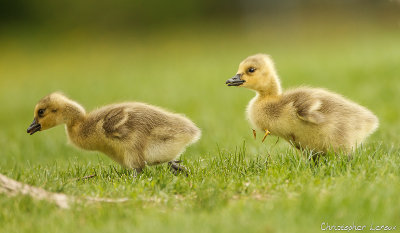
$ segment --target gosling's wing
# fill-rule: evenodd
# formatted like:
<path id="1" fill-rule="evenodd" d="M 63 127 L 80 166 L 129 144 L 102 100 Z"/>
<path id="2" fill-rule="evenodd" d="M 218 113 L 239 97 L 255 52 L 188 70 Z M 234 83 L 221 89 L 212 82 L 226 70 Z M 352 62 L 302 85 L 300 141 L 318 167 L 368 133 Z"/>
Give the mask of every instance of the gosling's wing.
<path id="1" fill-rule="evenodd" d="M 303 102 L 294 102 L 293 105 L 295 107 L 297 115 L 298 118 L 304 121 L 312 123 L 317 124 L 323 123 L 325 121 L 325 117 L 324 116 L 320 111 L 322 103 L 322 101 L 318 99 L 310 99 Z"/>
<path id="2" fill-rule="evenodd" d="M 317 97 L 314 92 L 309 89 L 304 88 L 301 89 L 290 91 L 284 96 L 284 102 L 291 104 L 298 118 L 306 122 L 317 124 L 323 123 L 325 120 L 324 114 L 320 111 L 323 104 L 322 99 Z"/>
<path id="3" fill-rule="evenodd" d="M 132 130 L 132 124 L 130 124 L 130 119 L 131 117 L 124 107 L 117 107 L 109 110 L 104 116 L 102 122 L 102 127 L 106 136 L 111 138 L 122 139 L 127 138 Z"/>
<path id="4" fill-rule="evenodd" d="M 103 117 L 102 123 L 102 127 L 107 137 L 120 139 L 124 140 L 134 134 L 149 135 L 152 130 L 157 127 L 164 124 L 168 124 L 165 114 L 158 110 L 153 107 L 144 104 L 134 103 L 123 104 L 114 106 L 106 111 Z"/>

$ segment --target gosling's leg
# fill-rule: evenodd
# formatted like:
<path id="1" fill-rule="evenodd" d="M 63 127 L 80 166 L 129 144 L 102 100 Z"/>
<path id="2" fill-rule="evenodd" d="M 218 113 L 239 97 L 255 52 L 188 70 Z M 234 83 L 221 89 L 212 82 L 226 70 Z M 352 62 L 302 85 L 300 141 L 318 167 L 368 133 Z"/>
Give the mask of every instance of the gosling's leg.
<path id="1" fill-rule="evenodd" d="M 252 129 L 253 133 L 254 139 L 256 139 L 256 130 Z"/>
<path id="2" fill-rule="evenodd" d="M 262 140 L 263 143 L 266 138 L 270 133 L 271 132 L 267 129 L 265 129 L 265 134 Z"/>
<path id="3" fill-rule="evenodd" d="M 172 161 L 168 162 L 168 165 L 171 171 L 174 175 L 176 175 L 181 172 L 185 174 L 187 177 L 188 175 L 188 171 L 184 166 L 179 164 L 181 161 Z"/>

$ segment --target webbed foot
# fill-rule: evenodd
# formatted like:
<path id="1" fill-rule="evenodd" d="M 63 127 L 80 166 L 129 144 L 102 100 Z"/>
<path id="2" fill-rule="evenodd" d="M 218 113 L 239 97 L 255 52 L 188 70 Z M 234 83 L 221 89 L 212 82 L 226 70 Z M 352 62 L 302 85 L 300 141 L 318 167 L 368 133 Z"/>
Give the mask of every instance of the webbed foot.
<path id="1" fill-rule="evenodd" d="M 168 165 L 171 171 L 174 175 L 178 175 L 180 173 L 184 173 L 187 177 L 189 173 L 188 172 L 187 168 L 182 165 L 178 164 L 182 161 L 172 161 L 168 162 Z"/>

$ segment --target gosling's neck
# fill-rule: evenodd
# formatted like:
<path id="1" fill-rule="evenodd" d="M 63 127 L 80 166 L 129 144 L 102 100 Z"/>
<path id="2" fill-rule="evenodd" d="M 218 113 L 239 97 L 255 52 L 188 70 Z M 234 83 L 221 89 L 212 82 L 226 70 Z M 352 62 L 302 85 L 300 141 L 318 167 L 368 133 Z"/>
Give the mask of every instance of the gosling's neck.
<path id="1" fill-rule="evenodd" d="M 270 76 L 268 79 L 269 81 L 256 90 L 258 98 L 279 98 L 282 94 L 282 90 L 279 78 L 278 77 L 276 74 L 270 74 Z"/>
<path id="2" fill-rule="evenodd" d="M 86 115 L 86 111 L 85 110 L 82 106 L 75 102 L 71 100 L 67 101 L 66 101 L 62 111 L 63 119 L 63 120 L 66 125 L 68 129 L 72 129 L 73 127 L 78 125 L 84 121 Z"/>

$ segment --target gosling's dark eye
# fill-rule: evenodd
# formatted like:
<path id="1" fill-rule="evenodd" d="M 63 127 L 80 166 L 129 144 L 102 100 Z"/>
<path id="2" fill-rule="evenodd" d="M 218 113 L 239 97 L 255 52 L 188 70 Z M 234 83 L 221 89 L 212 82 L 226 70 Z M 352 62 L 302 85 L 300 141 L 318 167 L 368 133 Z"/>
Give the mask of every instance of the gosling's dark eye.
<path id="1" fill-rule="evenodd" d="M 45 111 L 45 109 L 40 109 L 38 110 L 38 114 L 41 118 L 42 117 Z"/>
<path id="2" fill-rule="evenodd" d="M 256 69 L 252 67 L 250 67 L 249 69 L 248 67 L 248 72 L 251 73 L 255 72 Z"/>

